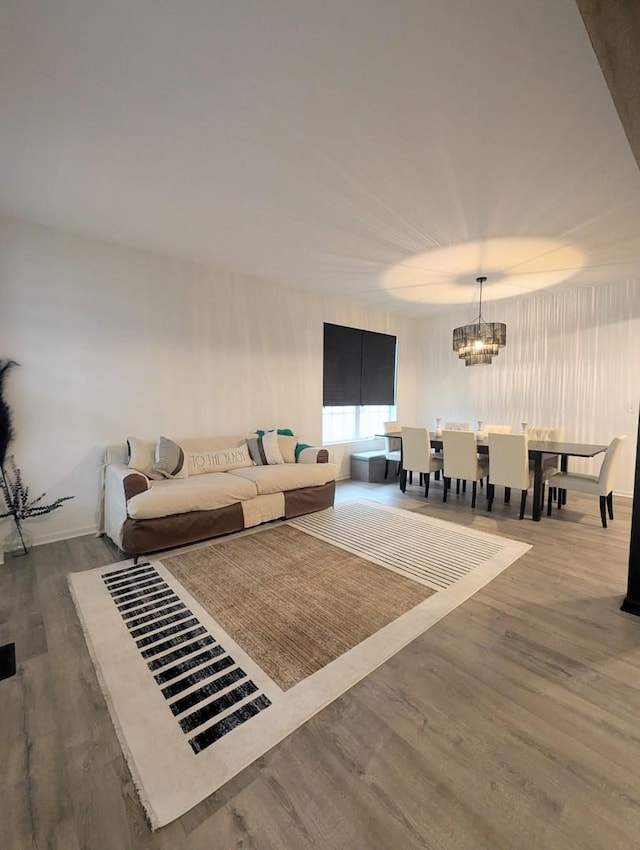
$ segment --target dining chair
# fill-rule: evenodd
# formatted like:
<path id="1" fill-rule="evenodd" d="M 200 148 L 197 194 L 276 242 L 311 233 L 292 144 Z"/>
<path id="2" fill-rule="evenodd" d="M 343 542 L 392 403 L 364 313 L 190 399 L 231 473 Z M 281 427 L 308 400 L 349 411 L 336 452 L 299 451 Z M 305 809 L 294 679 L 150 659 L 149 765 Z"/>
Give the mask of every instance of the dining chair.
<path id="1" fill-rule="evenodd" d="M 388 478 L 389 463 L 392 462 L 396 463 L 398 472 L 400 471 L 402 456 L 401 452 L 402 442 L 400 438 L 396 437 L 388 437 L 384 436 L 385 446 L 385 467 L 384 478 Z M 401 431 L 401 426 L 399 422 L 395 421 L 388 421 L 383 423 L 384 427 L 384 433 Z"/>
<path id="2" fill-rule="evenodd" d="M 488 434 L 489 456 L 489 474 L 487 495 L 488 499 L 488 512 L 492 510 L 496 486 L 503 486 L 505 490 L 505 502 L 509 502 L 507 496 L 512 488 L 521 490 L 520 511 L 519 518 L 523 519 L 525 514 L 528 491 L 534 487 L 534 472 L 529 463 L 527 434 L 508 434 L 492 432 Z M 545 471 L 543 467 L 543 478 L 540 505 L 544 505 L 544 492 L 545 480 L 552 474 L 553 470 Z"/>
<path id="3" fill-rule="evenodd" d="M 511 434 L 513 429 L 511 425 L 498 424 L 484 423 L 483 426 L 482 431 L 488 434 L 493 433 Z"/>
<path id="4" fill-rule="evenodd" d="M 527 426 L 527 435 L 530 441 L 548 441 L 557 442 L 562 440 L 562 430 L 560 427 L 540 426 Z M 542 458 L 543 469 L 551 472 L 555 472 L 559 470 L 560 459 L 558 455 L 547 455 Z M 530 461 L 531 469 L 534 465 L 534 461 Z"/>
<path id="5" fill-rule="evenodd" d="M 424 476 L 425 486 L 425 498 L 428 498 L 431 472 L 436 472 L 442 469 L 443 459 L 434 455 L 432 451 L 429 432 L 427 428 L 419 427 L 402 427 L 402 440 L 403 462 L 400 477 L 400 488 L 403 494 L 406 490 L 407 472 L 417 472 Z"/>
<path id="6" fill-rule="evenodd" d="M 613 510 L 613 481 L 615 465 L 627 435 L 619 435 L 612 440 L 608 447 L 598 475 L 592 475 L 580 473 L 557 472 L 549 478 L 549 487 L 555 487 L 559 489 L 558 508 L 562 506 L 561 494 L 563 490 L 571 490 L 599 496 L 600 502 L 600 513 L 603 528 L 607 528 L 607 510 L 611 521 L 614 517 Z M 550 492 L 547 510 L 547 514 L 551 516 L 552 501 Z"/>
<path id="7" fill-rule="evenodd" d="M 454 431 L 471 431 L 471 424 L 467 422 L 449 422 L 449 421 L 445 423 L 445 430 Z"/>
<path id="8" fill-rule="evenodd" d="M 489 474 L 489 459 L 485 456 L 477 456 L 476 434 L 470 431 L 452 431 L 444 430 L 442 435 L 443 447 L 443 472 L 444 480 L 443 501 L 447 502 L 447 492 L 451 485 L 451 479 L 456 478 L 458 482 L 472 480 L 472 498 L 471 507 L 475 509 L 477 487 L 477 483 Z"/>
<path id="9" fill-rule="evenodd" d="M 560 441 L 562 438 L 562 429 L 558 427 L 542 426 L 532 425 L 534 426 L 528 426 L 526 432 L 529 440 L 538 441 Z"/>

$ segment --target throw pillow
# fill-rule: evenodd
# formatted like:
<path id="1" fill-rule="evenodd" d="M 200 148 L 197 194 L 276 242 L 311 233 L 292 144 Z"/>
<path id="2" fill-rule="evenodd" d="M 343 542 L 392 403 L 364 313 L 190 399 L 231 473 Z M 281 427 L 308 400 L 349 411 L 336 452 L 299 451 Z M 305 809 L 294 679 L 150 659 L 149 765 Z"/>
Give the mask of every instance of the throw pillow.
<path id="1" fill-rule="evenodd" d="M 286 463 L 296 463 L 295 451 L 297 440 L 295 436 L 282 435 L 278 434 L 278 445 L 284 461 Z"/>
<path id="2" fill-rule="evenodd" d="M 128 466 L 144 474 L 149 478 L 153 480 L 160 480 L 163 476 L 159 473 L 154 471 L 155 459 L 155 443 L 144 441 L 134 437 L 127 438 L 128 456 Z"/>
<path id="3" fill-rule="evenodd" d="M 155 462 L 153 470 L 165 478 L 184 478 L 188 476 L 188 468 L 184 452 L 179 445 L 165 437 L 161 436 L 155 448 Z"/>
<path id="4" fill-rule="evenodd" d="M 282 429 L 277 429 L 277 434 L 284 436 L 293 436 L 294 434 L 292 430 L 288 428 Z M 258 436 L 262 437 L 268 431 L 258 429 L 257 428 L 255 432 Z"/>
<path id="5" fill-rule="evenodd" d="M 262 437 L 262 443 L 267 462 L 270 465 L 282 464 L 285 462 L 279 447 L 278 440 L 278 435 L 276 431 L 268 431 Z"/>
<path id="6" fill-rule="evenodd" d="M 260 436 L 247 439 L 247 442 L 249 453 L 255 465 L 267 465 L 267 460 L 264 451 L 262 437 Z"/>
<path id="7" fill-rule="evenodd" d="M 297 462 L 300 455 L 303 450 L 308 448 L 312 448 L 312 446 L 308 444 L 301 443 L 297 443 L 295 450 L 295 458 L 296 462 Z"/>
<path id="8" fill-rule="evenodd" d="M 224 472 L 234 468 L 249 467 L 253 465 L 246 443 L 240 446 L 215 451 L 199 452 L 187 452 L 188 475 L 194 475 L 215 472 Z"/>

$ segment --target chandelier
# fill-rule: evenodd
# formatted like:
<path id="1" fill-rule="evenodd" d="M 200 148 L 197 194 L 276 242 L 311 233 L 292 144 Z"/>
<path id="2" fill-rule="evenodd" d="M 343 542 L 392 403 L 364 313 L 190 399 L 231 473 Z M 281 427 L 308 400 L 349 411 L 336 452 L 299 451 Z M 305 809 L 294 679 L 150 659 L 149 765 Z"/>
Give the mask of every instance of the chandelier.
<path id="1" fill-rule="evenodd" d="M 492 363 L 493 356 L 499 355 L 499 349 L 506 345 L 506 323 L 488 323 L 483 320 L 481 312 L 482 304 L 482 287 L 487 277 L 477 277 L 476 282 L 480 284 L 480 293 L 479 314 L 474 323 L 453 329 L 453 349 L 458 355 L 459 359 L 465 359 L 465 366 L 469 366 Z"/>

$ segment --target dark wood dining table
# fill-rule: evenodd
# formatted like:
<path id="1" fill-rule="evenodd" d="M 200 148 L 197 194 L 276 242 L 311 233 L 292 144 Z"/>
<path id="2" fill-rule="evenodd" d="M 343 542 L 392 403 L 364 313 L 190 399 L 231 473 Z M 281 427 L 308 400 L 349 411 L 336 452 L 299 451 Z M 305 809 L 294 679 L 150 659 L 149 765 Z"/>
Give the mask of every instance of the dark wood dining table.
<path id="1" fill-rule="evenodd" d="M 568 471 L 568 457 L 591 458 L 607 451 L 608 445 L 589 444 L 561 441 L 547 441 L 531 440 L 528 445 L 529 457 L 534 463 L 534 485 L 532 515 L 533 521 L 540 521 L 542 513 L 542 506 L 541 501 L 543 478 L 543 462 L 545 457 L 560 456 L 560 471 Z M 442 449 L 443 444 L 442 437 L 438 437 L 435 433 L 430 433 L 431 447 L 437 451 Z M 489 447 L 487 439 L 477 439 L 478 454 L 489 454 Z M 376 436 L 402 438 L 402 432 L 391 432 L 386 434 L 376 434 Z"/>

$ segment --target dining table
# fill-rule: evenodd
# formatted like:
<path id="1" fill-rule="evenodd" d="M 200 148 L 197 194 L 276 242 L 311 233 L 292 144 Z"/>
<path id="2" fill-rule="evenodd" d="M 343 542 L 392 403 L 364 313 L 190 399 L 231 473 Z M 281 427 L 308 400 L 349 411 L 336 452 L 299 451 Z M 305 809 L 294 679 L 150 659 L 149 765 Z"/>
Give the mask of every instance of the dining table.
<path id="1" fill-rule="evenodd" d="M 606 452 L 608 445 L 590 444 L 566 441 L 556 441 L 530 440 L 528 444 L 529 459 L 533 461 L 534 481 L 532 520 L 540 522 L 542 514 L 542 507 L 543 465 L 545 458 L 556 456 L 560 458 L 560 471 L 568 471 L 568 461 L 570 457 L 591 458 Z M 489 454 L 489 446 L 487 436 L 477 436 L 477 446 L 479 454 Z M 438 436 L 435 432 L 430 432 L 430 439 L 432 448 L 437 451 L 442 450 L 443 444 L 442 436 Z M 402 431 L 396 431 L 383 434 L 376 434 L 375 437 L 393 437 L 402 440 Z"/>

